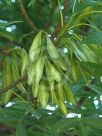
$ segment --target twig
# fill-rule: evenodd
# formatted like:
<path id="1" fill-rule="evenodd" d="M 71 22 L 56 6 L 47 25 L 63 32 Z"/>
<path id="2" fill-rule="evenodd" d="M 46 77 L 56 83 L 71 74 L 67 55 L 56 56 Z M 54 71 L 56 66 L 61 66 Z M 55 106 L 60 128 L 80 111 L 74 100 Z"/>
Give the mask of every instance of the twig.
<path id="1" fill-rule="evenodd" d="M 19 41 L 20 44 L 24 38 L 32 35 L 33 34 L 35 33 L 32 31 L 23 35 L 22 36 Z"/>
<path id="2" fill-rule="evenodd" d="M 17 0 L 17 2 L 19 6 L 21 13 L 22 16 L 24 17 L 28 24 L 31 28 L 32 30 L 38 32 L 39 30 L 34 24 L 29 17 L 27 13 L 23 4 L 22 0 Z"/>
<path id="3" fill-rule="evenodd" d="M 57 6 L 55 2 L 56 1 L 50 1 L 52 2 L 52 6 L 51 11 L 50 13 L 48 22 L 46 24 L 46 30 L 49 28 L 52 22 L 54 13 L 55 13 L 56 6 Z"/>
<path id="4" fill-rule="evenodd" d="M 64 24 L 63 20 L 63 16 L 61 8 L 61 4 L 59 0 L 56 1 L 58 1 L 58 5 L 60 14 L 61 26 L 62 28 Z"/>
<path id="5" fill-rule="evenodd" d="M 70 5 L 70 0 L 63 0 L 64 4 L 63 2 L 64 6 L 64 8 L 62 12 L 64 19 L 63 17 L 63 21 L 64 25 L 63 23 L 64 26 L 66 24 L 65 17 L 66 17 L 68 13 L 67 14 L 68 10 L 68 9 Z M 61 23 L 59 22 L 56 28 L 54 34 L 53 32 L 53 36 L 57 38 L 56 41 L 56 45 L 59 39 L 59 34 L 60 34 L 62 30 Z M 63 28 L 64 28 L 64 27 L 63 26 Z"/>
<path id="6" fill-rule="evenodd" d="M 0 35 L 0 40 L 2 40 L 4 42 L 9 43 L 7 44 L 11 43 L 16 46 L 21 46 L 17 41 L 9 39 L 8 37 Z"/>
<path id="7" fill-rule="evenodd" d="M 63 0 L 64 4 L 64 8 L 62 12 L 63 12 L 64 22 L 65 24 L 65 16 L 68 15 L 68 12 L 70 4 L 70 0 Z"/>
<path id="8" fill-rule="evenodd" d="M 21 77 L 12 83 L 10 84 L 6 87 L 0 90 L 0 94 L 2 94 L 6 92 L 10 89 L 14 87 L 19 83 L 27 79 L 27 75 L 23 75 L 25 76 Z"/>

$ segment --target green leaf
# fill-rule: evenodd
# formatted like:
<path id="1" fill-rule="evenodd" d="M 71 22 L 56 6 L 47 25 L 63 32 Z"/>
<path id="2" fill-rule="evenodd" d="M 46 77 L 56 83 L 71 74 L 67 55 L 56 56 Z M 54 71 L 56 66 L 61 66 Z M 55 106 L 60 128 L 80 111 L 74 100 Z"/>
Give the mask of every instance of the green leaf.
<path id="1" fill-rule="evenodd" d="M 58 50 L 56 48 L 49 37 L 48 36 L 47 34 L 46 36 L 47 46 L 47 50 L 50 57 L 55 59 L 58 58 L 59 58 Z"/>
<path id="2" fill-rule="evenodd" d="M 0 37 L 3 37 L 11 41 L 11 42 L 14 41 L 15 37 L 12 33 L 7 32 L 6 30 L 0 29 Z"/>
<path id="3" fill-rule="evenodd" d="M 87 61 L 91 62 L 95 62 L 93 63 L 97 62 L 97 58 L 94 52 L 85 44 L 81 44 L 80 46 L 79 44 L 79 48 L 84 54 L 87 58 Z"/>
<path id="4" fill-rule="evenodd" d="M 16 130 L 16 136 L 28 136 L 26 134 L 26 130 L 24 125 L 26 124 L 21 123 L 17 125 Z"/>
<path id="5" fill-rule="evenodd" d="M 61 69 L 66 71 L 67 67 L 65 62 L 63 58 L 62 60 L 61 56 L 60 58 L 56 59 L 53 60 L 55 65 L 58 67 L 62 68 Z"/>
<path id="6" fill-rule="evenodd" d="M 64 85 L 64 90 L 66 98 L 73 104 L 76 105 L 76 101 L 72 92 L 69 86 L 65 84 Z"/>
<path id="7" fill-rule="evenodd" d="M 6 87 L 12 83 L 12 79 L 11 70 L 10 58 L 6 57 L 3 64 L 3 87 Z M 12 94 L 12 89 L 8 90 L 7 92 L 2 95 L 2 100 L 3 104 L 6 104 L 9 100 Z"/>
<path id="8" fill-rule="evenodd" d="M 67 129 L 69 128 L 73 128 L 77 123 L 78 125 L 78 119 L 76 118 L 73 118 L 69 119 L 61 119 L 55 123 L 54 122 L 54 126 L 53 124 L 51 131 L 52 129 L 52 132 L 56 132 L 57 130 L 58 133 L 62 132 Z"/>
<path id="9" fill-rule="evenodd" d="M 47 104 L 49 98 L 49 94 L 46 89 L 45 85 L 41 83 L 39 87 L 39 102 L 40 102 L 42 107 L 43 107 L 44 109 Z"/>
<path id="10" fill-rule="evenodd" d="M 29 57 L 31 62 L 35 62 L 34 61 L 39 58 L 39 54 L 41 49 L 41 44 L 42 36 L 42 32 L 40 31 L 35 37 L 32 44 L 30 49 L 29 52 Z"/>
<path id="11" fill-rule="evenodd" d="M 22 62 L 21 75 L 25 75 L 23 74 L 27 71 L 28 61 L 28 56 L 26 51 L 24 50 L 26 49 L 21 49 L 21 54 L 20 52 L 21 56 Z"/>
<path id="12" fill-rule="evenodd" d="M 82 122 L 89 126 L 90 127 L 95 128 L 93 129 L 98 129 L 102 130 L 102 126 L 101 123 L 102 125 L 102 120 L 98 118 L 84 118 L 86 119 L 82 119 Z"/>
<path id="13" fill-rule="evenodd" d="M 79 60 L 84 61 L 86 62 L 87 60 L 87 58 L 83 52 L 79 49 L 78 48 L 76 44 L 74 42 L 70 41 L 73 47 L 74 51 L 74 52 L 76 56 Z"/>
<path id="14" fill-rule="evenodd" d="M 38 97 L 39 88 L 39 84 L 32 84 L 32 89 L 33 95 L 35 98 Z"/>
<path id="15" fill-rule="evenodd" d="M 100 44 L 98 45 L 102 44 L 102 32 L 94 32 L 90 33 L 86 35 L 84 41 L 83 39 L 82 43 L 85 43 L 88 44 L 86 43 L 91 44 Z"/>
<path id="16" fill-rule="evenodd" d="M 20 77 L 19 70 L 17 65 L 18 61 L 17 63 L 17 59 L 16 55 L 13 55 L 12 58 L 12 76 L 14 81 L 18 80 Z M 26 90 L 23 85 L 22 83 L 18 83 L 17 86 L 17 88 L 23 93 L 21 94 L 26 94 Z"/>
<path id="17" fill-rule="evenodd" d="M 29 67 L 28 68 L 28 83 L 30 86 L 33 82 L 34 83 L 35 70 L 35 63 L 30 63 Z"/>
<path id="18" fill-rule="evenodd" d="M 98 94 L 101 95 L 102 95 L 102 89 L 94 85 L 89 85 L 88 87 Z"/>
<path id="19" fill-rule="evenodd" d="M 29 7 L 33 5 L 34 7 L 36 0 L 30 0 L 30 1 L 27 7 Z"/>
<path id="20" fill-rule="evenodd" d="M 47 61 L 48 68 L 50 72 L 50 75 L 52 79 L 58 82 L 60 82 L 62 79 L 60 72 L 55 68 L 56 67 L 49 62 L 51 61 Z"/>
<path id="21" fill-rule="evenodd" d="M 43 56 L 39 56 L 39 58 L 36 63 L 35 66 L 35 75 L 34 80 L 37 85 L 40 81 L 44 70 L 44 66 L 45 60 Z"/>

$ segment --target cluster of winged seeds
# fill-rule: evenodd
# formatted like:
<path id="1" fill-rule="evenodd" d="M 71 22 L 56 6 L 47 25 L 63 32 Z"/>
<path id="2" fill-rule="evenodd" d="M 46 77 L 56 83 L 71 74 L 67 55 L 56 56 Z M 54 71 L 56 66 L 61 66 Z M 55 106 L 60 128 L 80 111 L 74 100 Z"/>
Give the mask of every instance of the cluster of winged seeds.
<path id="1" fill-rule="evenodd" d="M 6 56 L 3 65 L 3 86 L 5 87 L 9 86 L 10 83 L 14 82 L 19 79 L 20 76 L 24 76 L 24 74 L 27 74 L 28 80 L 27 84 L 32 88 L 32 93 L 34 98 L 37 98 L 38 103 L 44 108 L 45 108 L 48 102 L 48 101 L 58 105 L 64 114 L 67 114 L 67 106 L 65 105 L 65 101 L 68 100 L 72 103 L 74 104 L 76 103 L 74 97 L 70 88 L 66 81 L 68 80 L 66 75 L 68 69 L 67 67 L 67 63 L 69 63 L 65 61 L 65 59 L 58 49 L 57 50 L 53 43 L 49 37 L 47 33 L 40 31 L 35 37 L 28 54 L 27 53 L 24 49 L 20 48 L 21 49 L 15 49 L 12 54 L 11 56 Z M 14 92 L 15 94 L 14 87 L 13 89 L 9 89 L 3 96 L 2 94 L 2 100 L 5 105 L 8 102 Z M 25 84 L 19 82 L 16 86 L 21 93 L 25 95 L 27 94 L 27 90 L 25 88 Z"/>
<path id="2" fill-rule="evenodd" d="M 75 100 L 69 86 L 66 84 L 66 80 L 65 76 L 67 69 L 67 65 L 60 53 L 56 48 L 46 32 L 44 35 L 43 32 L 39 32 L 36 36 L 29 51 L 29 61 L 28 80 L 28 84 L 31 85 L 32 85 L 32 89 L 34 97 L 37 97 L 43 108 L 47 105 L 50 96 L 52 102 L 55 104 L 58 104 L 60 108 L 65 114 L 67 113 L 67 109 L 65 104 L 65 100 L 67 99 L 73 103 L 74 104 L 75 104 Z"/>

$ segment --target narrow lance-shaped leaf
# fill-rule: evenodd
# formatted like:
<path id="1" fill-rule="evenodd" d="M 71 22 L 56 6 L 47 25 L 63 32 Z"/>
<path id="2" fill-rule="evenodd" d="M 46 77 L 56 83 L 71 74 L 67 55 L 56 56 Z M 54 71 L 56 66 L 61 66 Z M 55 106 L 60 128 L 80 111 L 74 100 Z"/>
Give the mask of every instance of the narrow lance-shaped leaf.
<path id="1" fill-rule="evenodd" d="M 63 103 L 65 100 L 64 91 L 63 87 L 63 83 L 61 82 L 57 84 L 55 90 L 56 88 L 57 93 L 59 97 L 59 99 L 61 99 Z"/>
<path id="2" fill-rule="evenodd" d="M 54 94 L 55 96 L 54 92 L 55 90 L 54 84 L 55 86 L 54 81 L 49 81 L 50 90 L 50 94 L 51 98 L 53 104 L 55 100 L 54 101 L 55 97 Z"/>
<path id="3" fill-rule="evenodd" d="M 81 51 L 84 53 L 87 58 L 88 61 L 91 62 L 95 62 L 93 63 L 98 62 L 96 60 L 96 56 L 94 52 L 85 44 L 79 46 Z"/>
<path id="4" fill-rule="evenodd" d="M 31 46 L 30 50 L 29 51 L 29 55 L 30 61 L 34 62 L 34 61 L 38 59 L 41 48 L 42 32 L 40 31 L 35 37 Z"/>
<path id="5" fill-rule="evenodd" d="M 27 52 L 23 49 L 21 49 L 21 56 L 22 62 L 21 75 L 24 75 L 25 71 L 26 72 L 28 64 L 28 57 Z"/>
<path id="6" fill-rule="evenodd" d="M 59 58 L 53 60 L 54 64 L 63 70 L 66 70 L 67 68 L 66 64 L 64 60 L 64 58 L 63 60 L 60 56 Z"/>
<path id="7" fill-rule="evenodd" d="M 64 101 L 62 100 L 58 93 L 58 89 L 56 92 L 55 90 L 55 99 L 56 103 L 60 108 L 62 112 L 66 115 L 67 115 L 67 108 Z"/>
<path id="8" fill-rule="evenodd" d="M 72 78 L 74 82 L 76 82 L 78 77 L 77 69 L 77 65 L 73 62 L 72 61 L 71 68 L 71 72 L 70 70 Z"/>
<path id="9" fill-rule="evenodd" d="M 47 104 L 49 98 L 49 94 L 47 90 L 46 91 L 46 87 L 42 82 L 39 87 L 39 102 L 40 102 L 42 107 L 43 107 L 44 109 Z"/>
<path id="10" fill-rule="evenodd" d="M 77 46 L 74 42 L 70 41 L 72 46 L 73 46 L 74 52 L 76 56 L 79 60 L 87 62 L 85 61 L 87 61 L 87 57 L 85 55 Z"/>
<path id="11" fill-rule="evenodd" d="M 34 83 L 35 70 L 35 63 L 30 63 L 28 69 L 28 83 L 30 86 L 33 82 Z"/>
<path id="12" fill-rule="evenodd" d="M 48 61 L 47 60 L 48 67 L 50 72 L 51 78 L 58 82 L 60 82 L 62 78 L 60 72 Z"/>
<path id="13" fill-rule="evenodd" d="M 65 82 L 64 86 L 64 90 L 66 97 L 72 104 L 76 105 L 76 102 L 72 92 L 69 86 L 68 85 L 67 86 Z"/>
<path id="14" fill-rule="evenodd" d="M 32 89 L 33 95 L 34 97 L 38 97 L 39 91 L 39 84 L 32 84 Z"/>
<path id="15" fill-rule="evenodd" d="M 11 69 L 10 64 L 10 58 L 6 57 L 3 64 L 3 87 L 7 87 L 8 85 L 12 83 Z M 9 90 L 5 93 L 2 95 L 2 101 L 5 105 L 9 100 L 10 98 L 12 93 L 12 89 Z"/>
<path id="16" fill-rule="evenodd" d="M 67 115 L 68 114 L 66 105 L 65 104 L 60 98 L 58 104 L 59 102 L 59 106 L 61 110 L 64 114 L 65 115 Z"/>
<path id="17" fill-rule="evenodd" d="M 47 49 L 48 53 L 51 58 L 59 58 L 59 54 L 57 49 L 55 47 L 51 40 L 48 36 L 49 35 L 46 35 L 47 47 Z"/>
<path id="18" fill-rule="evenodd" d="M 17 64 L 17 60 L 16 55 L 13 55 L 12 58 L 12 76 L 14 81 L 16 81 L 20 76 Z M 17 84 L 17 88 L 24 94 L 26 93 L 26 91 L 22 83 L 18 83 L 20 84 Z"/>
<path id="19" fill-rule="evenodd" d="M 40 56 L 35 65 L 35 75 L 34 80 L 37 85 L 40 81 L 43 73 L 45 60 L 43 56 Z"/>
<path id="20" fill-rule="evenodd" d="M 26 134 L 26 130 L 24 125 L 26 124 L 20 123 L 21 124 L 17 125 L 16 130 L 16 136 L 28 136 Z"/>

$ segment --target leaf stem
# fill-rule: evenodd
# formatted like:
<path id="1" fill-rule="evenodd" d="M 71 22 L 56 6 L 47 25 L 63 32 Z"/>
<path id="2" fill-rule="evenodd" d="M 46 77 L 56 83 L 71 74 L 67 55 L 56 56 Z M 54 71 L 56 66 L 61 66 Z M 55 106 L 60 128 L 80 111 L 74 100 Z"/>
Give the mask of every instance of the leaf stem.
<path id="1" fill-rule="evenodd" d="M 21 77 L 12 83 L 10 84 L 6 87 L 0 90 L 0 94 L 2 94 L 6 92 L 10 89 L 14 87 L 19 83 L 27 79 L 27 75 L 25 75 Z"/>

